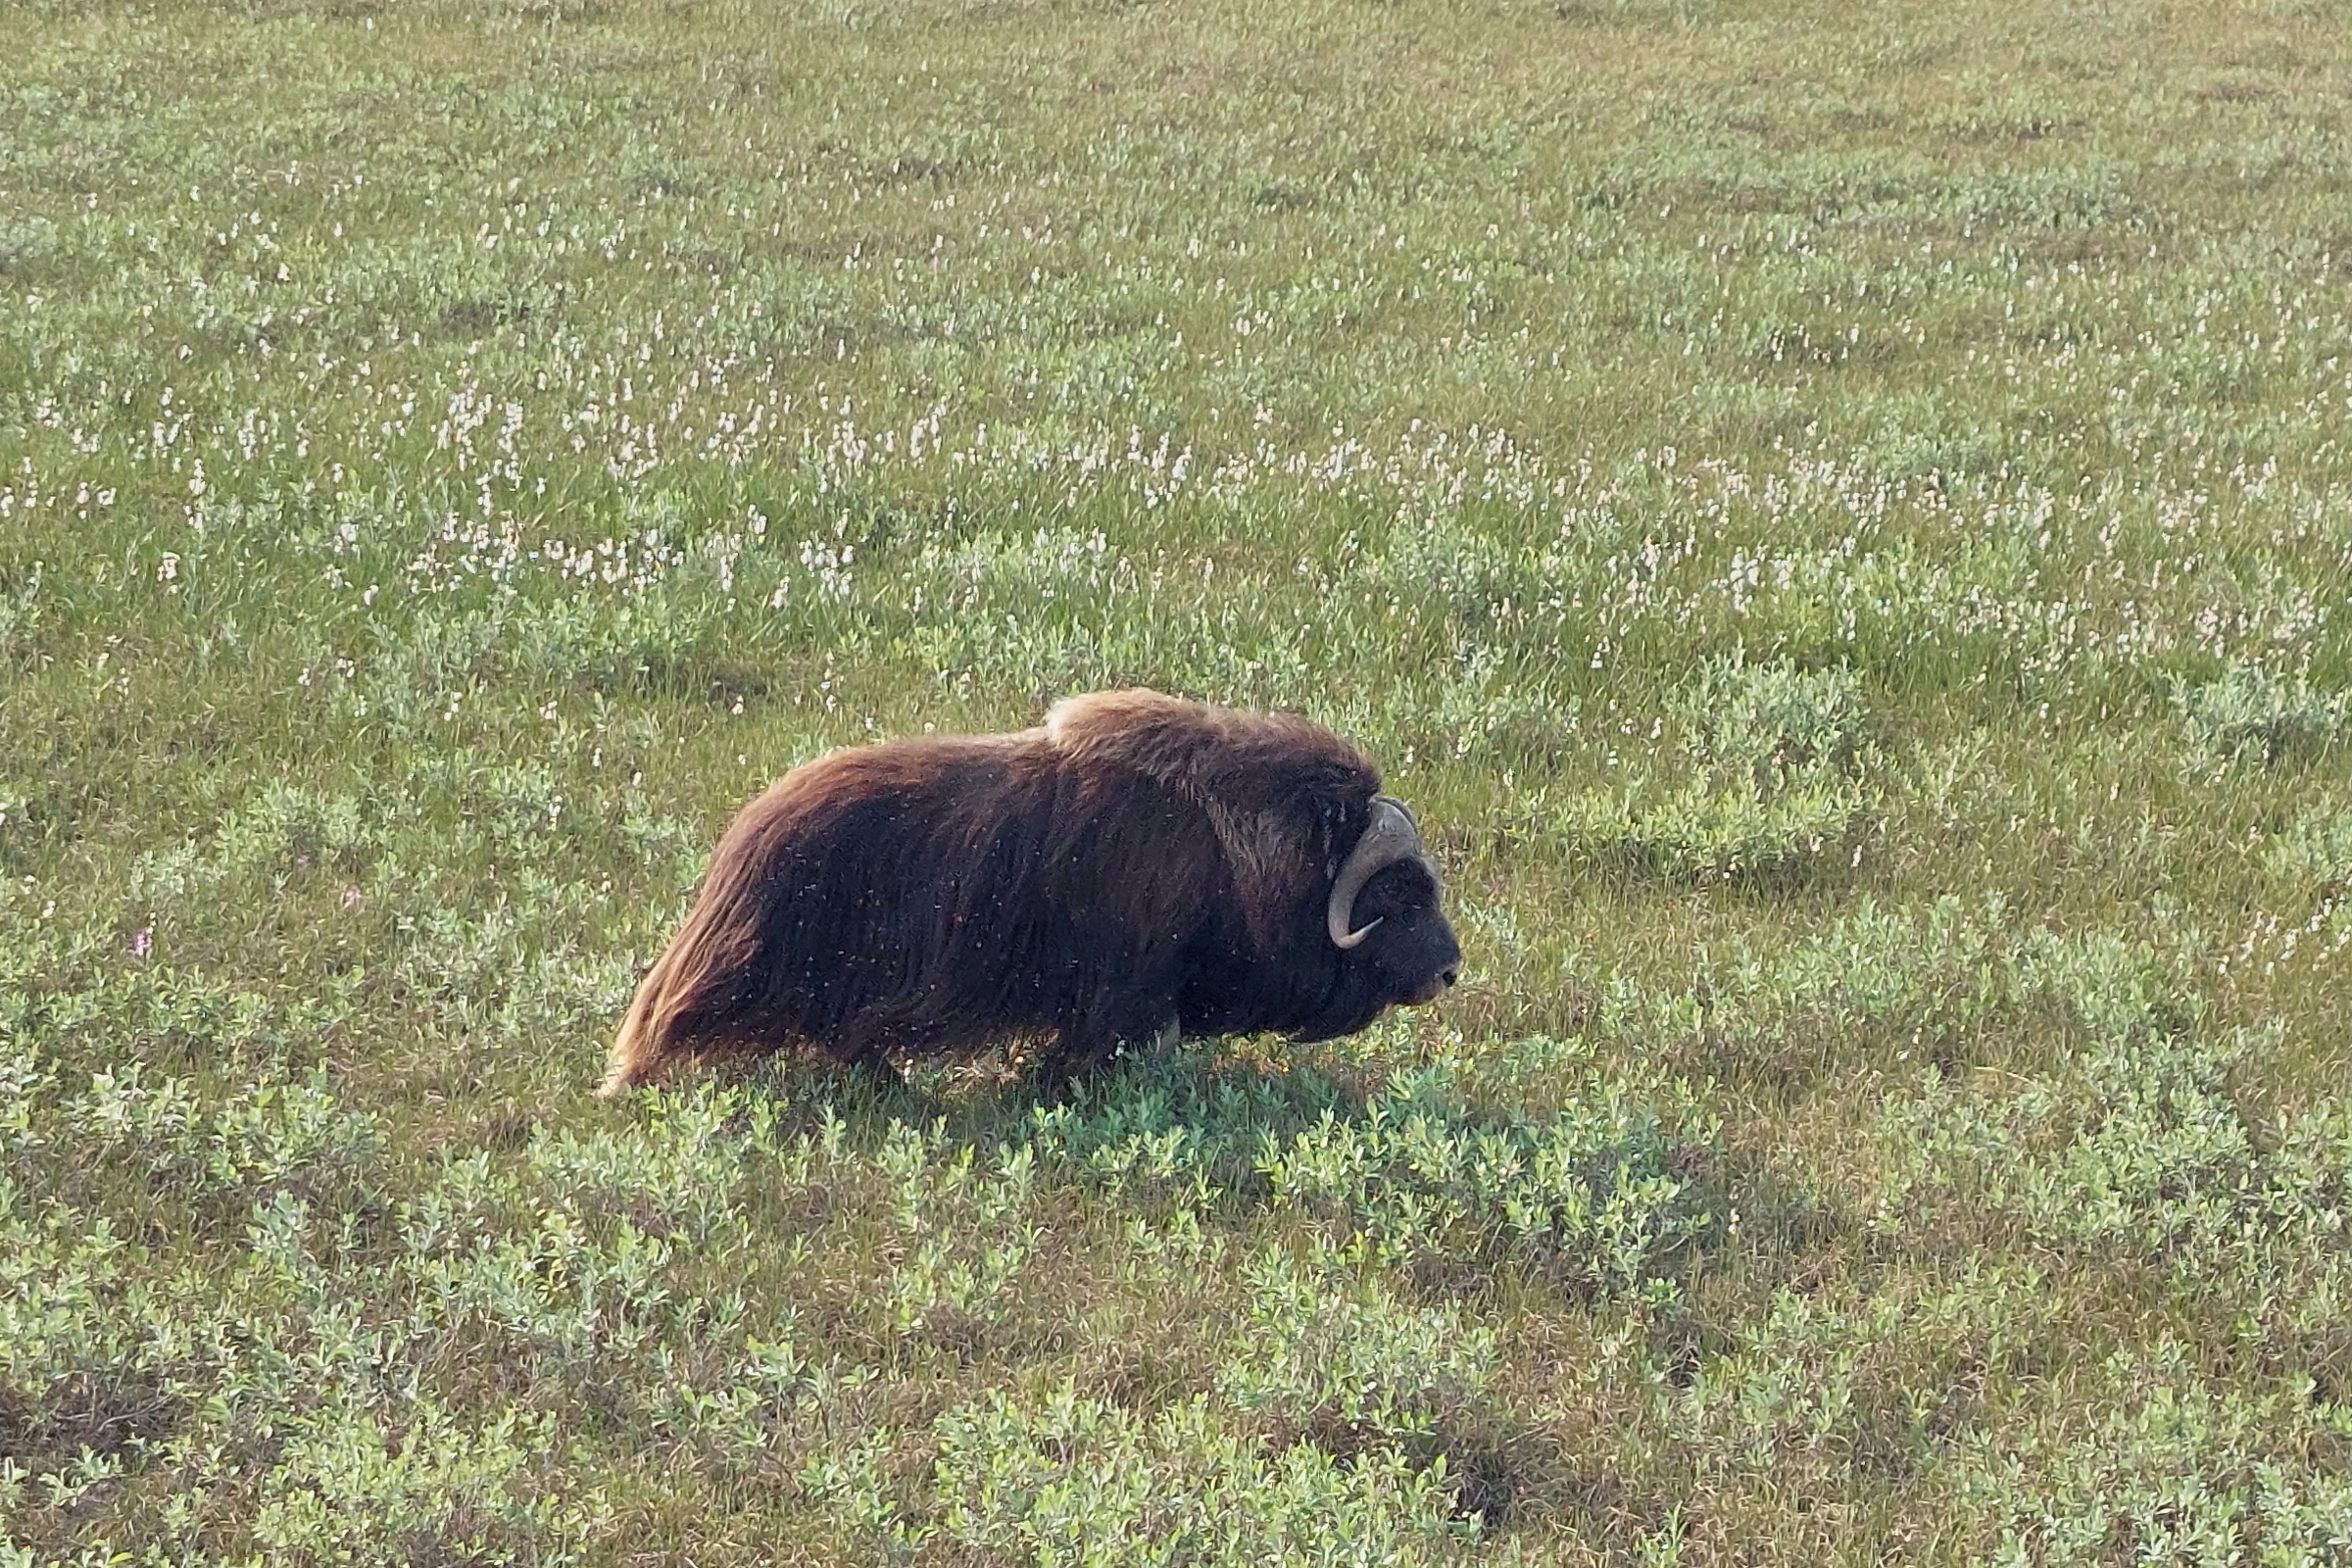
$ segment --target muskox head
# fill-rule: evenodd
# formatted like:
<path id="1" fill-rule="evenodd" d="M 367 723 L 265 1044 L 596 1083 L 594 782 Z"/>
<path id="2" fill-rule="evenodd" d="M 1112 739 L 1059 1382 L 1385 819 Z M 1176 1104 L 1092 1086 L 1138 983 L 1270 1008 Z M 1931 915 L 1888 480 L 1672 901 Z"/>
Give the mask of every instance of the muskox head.
<path id="1" fill-rule="evenodd" d="M 1337 872 L 1325 903 L 1326 934 L 1343 956 L 1343 973 L 1359 974 L 1383 1004 L 1424 1004 L 1456 981 L 1461 955 L 1453 934 L 1440 907 L 1440 882 L 1435 862 L 1425 851 L 1411 810 L 1393 797 L 1378 794 L 1371 803 L 1368 823 Z"/>
<path id="2" fill-rule="evenodd" d="M 1314 1010 L 1290 1032 L 1300 1040 L 1328 1039 L 1360 1029 L 1389 1006 L 1426 1004 L 1455 982 L 1461 959 L 1459 946 L 1441 908 L 1439 871 L 1423 846 L 1412 812 L 1400 802 L 1383 793 L 1372 798 L 1360 832 L 1333 874 L 1322 904 L 1321 935 L 1333 954 L 1328 981 Z M 1315 940 L 1302 934 L 1301 946 L 1311 951 Z"/>
<path id="3" fill-rule="evenodd" d="M 1199 965 L 1178 1004 L 1185 1028 L 1207 1034 L 1273 1028 L 1301 1040 L 1324 1040 L 1355 1032 L 1393 1005 L 1418 1005 L 1434 999 L 1458 978 L 1461 951 L 1441 907 L 1441 880 L 1408 808 L 1357 777 L 1300 779 L 1294 802 L 1303 802 L 1315 819 L 1311 840 L 1323 848 L 1286 895 L 1281 938 Z"/>

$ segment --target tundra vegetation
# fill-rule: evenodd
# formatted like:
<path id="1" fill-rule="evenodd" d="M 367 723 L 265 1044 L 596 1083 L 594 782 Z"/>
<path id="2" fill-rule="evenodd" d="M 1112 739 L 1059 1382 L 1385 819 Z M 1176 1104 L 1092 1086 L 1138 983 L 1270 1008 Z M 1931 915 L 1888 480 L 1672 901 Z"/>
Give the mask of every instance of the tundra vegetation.
<path id="1" fill-rule="evenodd" d="M 0 0 L 0 1562 L 2343 1563 L 2352 1552 L 2352 1141 L 2343 953 L 2352 940 L 2352 18 L 2319 2 L 1831 5 L 1824 0 L 1304 0 L 1285 6 L 704 0 Z M 1017 726 L 1066 691 L 1128 683 L 1308 711 L 1367 746 L 1431 835 L 1468 964 L 1445 1002 L 1325 1047 L 1249 1038 L 1131 1058 L 1062 1102 L 968 1064 L 891 1082 L 790 1063 L 605 1102 L 590 1096 L 610 1032 L 730 812 L 792 761 L 874 735 Z"/>

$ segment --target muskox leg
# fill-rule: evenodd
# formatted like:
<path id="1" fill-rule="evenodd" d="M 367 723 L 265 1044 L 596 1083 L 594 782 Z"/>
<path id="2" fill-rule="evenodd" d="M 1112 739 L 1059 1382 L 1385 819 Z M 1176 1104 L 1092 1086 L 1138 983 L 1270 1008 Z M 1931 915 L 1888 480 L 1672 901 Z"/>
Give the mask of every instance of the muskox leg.
<path id="1" fill-rule="evenodd" d="M 846 1070 L 863 1069 L 893 1079 L 901 1076 L 888 1054 L 888 1042 L 870 1031 L 851 1026 L 834 1033 L 819 1044 L 820 1051 L 827 1058 Z"/>
<path id="2" fill-rule="evenodd" d="M 1083 1002 L 1063 1016 L 1054 1044 L 1041 1056 L 1036 1071 L 1042 1084 L 1058 1087 L 1103 1065 L 1122 1042 L 1157 1044 L 1171 1034 L 1175 1018 L 1176 969 L 1172 963 L 1093 987 Z M 1166 968 L 1164 977 L 1155 971 Z"/>

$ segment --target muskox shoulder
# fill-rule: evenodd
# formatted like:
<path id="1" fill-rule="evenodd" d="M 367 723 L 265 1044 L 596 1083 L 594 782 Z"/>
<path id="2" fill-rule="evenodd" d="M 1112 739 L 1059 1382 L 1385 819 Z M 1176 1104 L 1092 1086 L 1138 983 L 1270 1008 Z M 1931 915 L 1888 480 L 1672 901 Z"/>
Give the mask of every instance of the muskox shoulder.
<path id="1" fill-rule="evenodd" d="M 1234 805 L 1269 786 L 1317 788 L 1368 798 L 1380 785 L 1379 773 L 1354 746 L 1301 714 L 1227 710 L 1140 688 L 1073 696 L 1054 706 L 1047 716 L 1043 735 L 1057 754 L 1079 764 L 1106 764 L 1136 771 L 1195 800 L 1218 800 Z"/>

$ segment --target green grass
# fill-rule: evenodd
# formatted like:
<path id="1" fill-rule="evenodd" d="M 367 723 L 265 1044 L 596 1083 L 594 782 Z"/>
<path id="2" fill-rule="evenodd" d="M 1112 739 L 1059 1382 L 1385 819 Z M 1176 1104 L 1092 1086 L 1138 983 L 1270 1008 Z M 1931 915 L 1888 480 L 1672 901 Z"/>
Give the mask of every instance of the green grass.
<path id="1" fill-rule="evenodd" d="M 2352 1043 L 2341 1004 L 2351 928 L 2352 21 L 2318 3 L 1836 6 L 1813 0 L 1314 0 L 1294 6 L 686 0 L 0 4 L 0 1543 L 18 1562 L 2346 1563 L 2352 1551 Z M 981 1062 L 888 1085 L 789 1064 L 608 1105 L 590 1097 L 608 1036 L 732 809 L 793 761 L 869 735 L 1022 725 L 1066 691 L 1129 682 L 1312 712 L 1363 742 L 1431 833 L 1469 965 L 1446 1003 L 1327 1047 L 1192 1042 L 1051 1104 Z"/>

